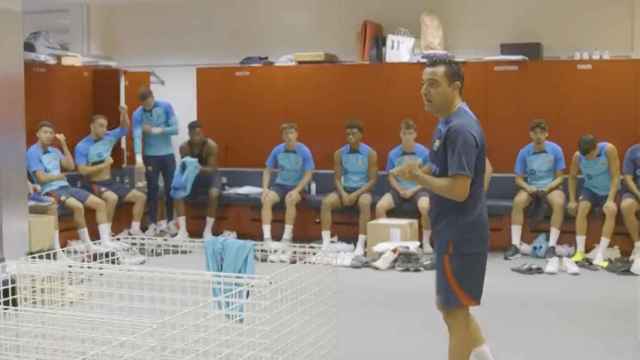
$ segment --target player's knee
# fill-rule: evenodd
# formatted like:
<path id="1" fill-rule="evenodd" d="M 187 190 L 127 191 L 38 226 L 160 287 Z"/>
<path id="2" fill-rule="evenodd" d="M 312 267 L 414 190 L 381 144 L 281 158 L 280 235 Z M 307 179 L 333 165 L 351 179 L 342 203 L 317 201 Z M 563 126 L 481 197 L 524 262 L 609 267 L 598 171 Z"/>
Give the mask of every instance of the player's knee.
<path id="1" fill-rule="evenodd" d="M 421 215 L 424 215 L 428 213 L 430 205 L 428 200 L 422 199 L 421 199 L 418 204 L 418 209 Z"/>
<path id="2" fill-rule="evenodd" d="M 362 209 L 370 208 L 372 204 L 372 199 L 371 195 L 367 194 L 365 194 L 361 196 L 358 201 L 359 207 Z"/>
<path id="3" fill-rule="evenodd" d="M 631 199 L 626 199 L 622 201 L 620 208 L 621 212 L 625 215 L 635 215 L 636 209 L 637 207 L 635 201 Z"/>
<path id="4" fill-rule="evenodd" d="M 286 196 L 285 203 L 288 208 L 289 207 L 295 207 L 300 200 L 299 196 L 290 194 Z"/>
<path id="5" fill-rule="evenodd" d="M 216 190 L 210 190 L 209 193 L 209 200 L 214 201 L 218 201 L 218 200 L 220 197 L 220 191 Z"/>
<path id="6" fill-rule="evenodd" d="M 615 217 L 617 214 L 618 210 L 617 205 L 613 204 L 606 204 L 603 208 L 603 210 L 606 216 Z"/>

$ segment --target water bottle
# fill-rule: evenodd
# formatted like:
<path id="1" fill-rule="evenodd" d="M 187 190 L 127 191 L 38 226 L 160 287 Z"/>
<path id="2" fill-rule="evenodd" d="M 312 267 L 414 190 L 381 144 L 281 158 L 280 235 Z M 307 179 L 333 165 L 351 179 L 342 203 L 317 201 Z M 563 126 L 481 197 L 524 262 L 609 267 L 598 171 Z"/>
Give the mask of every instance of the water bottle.
<path id="1" fill-rule="evenodd" d="M 317 194 L 317 185 L 315 181 L 312 181 L 310 185 L 310 193 L 313 197 L 314 196 Z"/>

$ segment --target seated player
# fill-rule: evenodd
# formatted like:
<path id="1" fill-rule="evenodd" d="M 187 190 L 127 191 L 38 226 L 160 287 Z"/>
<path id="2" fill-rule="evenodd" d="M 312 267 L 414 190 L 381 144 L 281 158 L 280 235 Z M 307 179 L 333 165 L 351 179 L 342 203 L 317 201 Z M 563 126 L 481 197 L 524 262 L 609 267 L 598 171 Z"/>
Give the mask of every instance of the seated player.
<path id="1" fill-rule="evenodd" d="M 358 239 L 356 245 L 355 256 L 364 256 L 366 237 L 366 228 L 371 216 L 372 197 L 371 192 L 377 180 L 377 153 L 367 145 L 362 143 L 363 127 L 359 121 L 349 121 L 346 125 L 346 136 L 347 144 L 334 153 L 335 190 L 323 199 L 321 209 L 321 232 L 323 248 L 327 247 L 331 240 L 332 211 L 339 208 L 357 206 L 359 213 Z"/>
<path id="2" fill-rule="evenodd" d="M 634 242 L 634 249 L 630 260 L 640 263 L 640 234 L 639 233 L 640 229 L 637 216 L 638 211 L 640 208 L 640 144 L 636 144 L 629 148 L 625 155 L 623 163 L 623 173 L 624 185 L 622 193 L 621 210 L 625 224 L 627 228 L 631 238 Z"/>
<path id="3" fill-rule="evenodd" d="M 571 213 L 576 215 L 576 242 L 577 248 L 572 260 L 577 263 L 585 260 L 586 235 L 588 223 L 588 215 L 593 208 L 602 207 L 605 216 L 600 243 L 593 264 L 605 269 L 609 264 L 604 258 L 604 253 L 608 246 L 614 229 L 617 212 L 616 197 L 618 191 L 620 172 L 619 155 L 614 145 L 604 142 L 598 143 L 595 137 L 591 135 L 583 135 L 579 141 L 579 151 L 574 154 L 569 177 L 569 202 L 568 209 Z M 584 177 L 584 183 L 580 199 L 576 200 L 577 177 L 580 172 Z"/>
<path id="4" fill-rule="evenodd" d="M 285 225 L 282 243 L 290 243 L 293 237 L 293 230 L 296 214 L 296 206 L 302 199 L 302 192 L 311 180 L 313 171 L 315 167 L 311 151 L 303 144 L 298 142 L 298 132 L 296 123 L 285 123 L 279 128 L 284 142 L 273 149 L 266 162 L 266 167 L 263 173 L 262 184 L 263 191 L 261 198 L 262 205 L 261 216 L 264 241 L 271 242 L 272 207 L 283 200 L 286 206 L 285 215 Z M 273 170 L 278 172 L 274 185 L 269 187 Z"/>
<path id="5" fill-rule="evenodd" d="M 117 204 L 120 202 L 133 203 L 131 227 L 128 231 L 129 235 L 139 236 L 143 235 L 141 228 L 141 220 L 144 213 L 146 195 L 139 191 L 112 180 L 111 169 L 113 161 L 111 157 L 113 146 L 119 142 L 122 137 L 126 136 L 129 126 L 129 121 L 126 107 L 120 107 L 120 123 L 118 128 L 109 131 L 107 118 L 103 115 L 96 115 L 92 117 L 90 127 L 90 134 L 78 143 L 75 148 L 75 157 L 79 173 L 86 177 L 94 194 L 106 202 L 108 224 L 110 233 Z"/>
<path id="6" fill-rule="evenodd" d="M 535 200 L 546 200 L 552 208 L 552 213 L 549 240 L 549 246 L 545 257 L 551 258 L 556 256 L 555 251 L 564 216 L 566 197 L 561 187 L 564 181 L 564 172 L 566 168 L 563 151 L 560 146 L 547 140 L 548 136 L 548 129 L 544 120 L 534 120 L 529 127 L 529 134 L 532 142 L 520 150 L 515 164 L 516 184 L 520 189 L 514 198 L 511 217 L 511 223 L 512 245 L 503 257 L 507 260 L 511 260 L 520 256 L 521 237 L 524 220 L 524 210 Z"/>
<path id="7" fill-rule="evenodd" d="M 399 178 L 389 173 L 388 179 L 391 187 L 391 191 L 383 196 L 377 204 L 376 209 L 376 218 L 382 218 L 386 217 L 387 212 L 392 209 L 403 204 L 410 203 L 419 212 L 423 230 L 422 242 L 423 250 L 427 253 L 433 252 L 430 242 L 430 233 L 431 235 L 429 216 L 429 193 L 415 182 Z M 425 146 L 416 143 L 417 132 L 415 122 L 410 119 L 406 119 L 401 122 L 400 131 L 401 144 L 396 147 L 389 153 L 386 170 L 388 172 L 408 161 L 414 161 L 419 163 L 423 167 L 428 167 L 429 163 L 429 151 Z"/>
<path id="8" fill-rule="evenodd" d="M 196 177 L 191 188 L 191 193 L 187 199 L 194 198 L 200 195 L 206 195 L 208 199 L 207 216 L 204 230 L 202 236 L 203 240 L 213 235 L 213 229 L 220 192 L 220 179 L 217 167 L 218 146 L 212 139 L 205 137 L 198 121 L 193 121 L 188 125 L 189 135 L 189 140 L 183 143 L 180 147 L 180 156 L 183 158 L 188 156 L 197 159 L 200 165 L 200 171 Z M 178 222 L 178 226 L 179 230 L 178 237 L 183 238 L 188 238 L 188 233 L 186 227 L 186 220 L 185 199 L 174 199 Z"/>
<path id="9" fill-rule="evenodd" d="M 107 219 L 105 202 L 99 198 L 80 188 L 71 187 L 61 169 L 72 171 L 75 167 L 74 160 L 68 148 L 65 136 L 61 134 L 56 134 L 52 123 L 44 121 L 38 125 L 37 134 L 38 141 L 27 150 L 27 168 L 31 176 L 41 188 L 43 194 L 54 198 L 59 205 L 63 205 L 72 210 L 74 219 L 80 239 L 91 252 L 96 250 L 91 241 L 85 219 L 84 207 L 94 209 L 101 239 L 106 246 L 111 243 L 111 235 Z M 58 140 L 64 152 L 53 146 L 54 139 Z"/>

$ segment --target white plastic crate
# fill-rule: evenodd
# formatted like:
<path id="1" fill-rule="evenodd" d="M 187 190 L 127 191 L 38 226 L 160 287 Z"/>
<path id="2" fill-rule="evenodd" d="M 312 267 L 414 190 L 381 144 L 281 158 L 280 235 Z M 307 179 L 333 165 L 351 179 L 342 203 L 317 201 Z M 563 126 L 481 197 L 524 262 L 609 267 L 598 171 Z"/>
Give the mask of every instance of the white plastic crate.
<path id="1" fill-rule="evenodd" d="M 257 242 L 258 275 L 225 274 L 157 267 L 149 265 L 151 259 L 189 257 L 201 260 L 204 269 L 203 241 L 183 242 L 141 237 L 119 239 L 132 247 L 127 251 L 109 252 L 98 256 L 71 249 L 32 256 L 18 262 L 12 292 L 5 292 L 0 319 L 0 359 L 316 359 L 330 359 L 335 357 L 336 327 L 336 270 L 330 266 L 315 265 L 319 248 L 314 246 L 293 245 L 286 250 L 273 250 Z M 147 256 L 148 264 L 141 266 L 123 265 L 122 258 L 136 256 L 136 252 Z M 285 252 L 291 263 L 276 265 L 264 264 L 269 260 L 282 260 Z"/>

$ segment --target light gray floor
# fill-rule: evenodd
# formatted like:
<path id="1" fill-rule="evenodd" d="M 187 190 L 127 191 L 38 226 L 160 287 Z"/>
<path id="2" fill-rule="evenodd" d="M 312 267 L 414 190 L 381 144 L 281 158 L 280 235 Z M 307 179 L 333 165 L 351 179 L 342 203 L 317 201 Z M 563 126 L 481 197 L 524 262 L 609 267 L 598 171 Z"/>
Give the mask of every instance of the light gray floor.
<path id="1" fill-rule="evenodd" d="M 639 278 L 613 275 L 603 271 L 595 273 L 586 271 L 576 278 L 566 274 L 526 276 L 511 272 L 510 268 L 533 259 L 525 258 L 510 262 L 504 262 L 498 254 L 490 256 L 483 305 L 473 311 L 483 329 L 497 360 L 562 359 L 627 360 L 640 359 L 640 349 L 638 344 L 640 283 Z M 338 360 L 366 359 L 370 360 L 407 359 L 447 359 L 448 340 L 445 327 L 434 305 L 435 281 L 433 272 L 415 274 L 343 269 L 339 273 L 338 326 Z"/>

